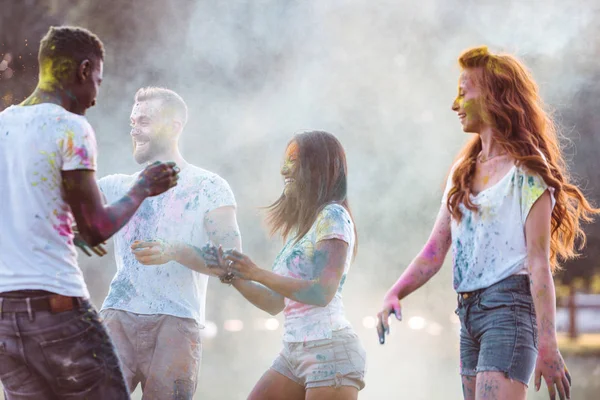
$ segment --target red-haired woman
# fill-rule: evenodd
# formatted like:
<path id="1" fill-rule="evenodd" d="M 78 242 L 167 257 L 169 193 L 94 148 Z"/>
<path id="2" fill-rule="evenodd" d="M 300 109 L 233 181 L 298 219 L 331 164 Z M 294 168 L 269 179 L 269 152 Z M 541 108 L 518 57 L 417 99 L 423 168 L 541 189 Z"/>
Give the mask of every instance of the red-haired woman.
<path id="1" fill-rule="evenodd" d="M 568 259 L 574 256 L 574 241 L 577 236 L 585 238 L 579 221 L 589 222 L 599 210 L 592 208 L 578 188 L 570 183 L 560 150 L 554 123 L 544 111 L 537 87 L 526 67 L 513 56 L 491 54 L 485 46 L 468 50 L 458 58 L 461 69 L 458 92 L 452 108 L 458 115 L 464 132 L 476 133 L 461 152 L 450 172 L 438 216 L 430 236 L 424 247 L 385 296 L 378 326 L 380 343 L 384 343 L 385 332 L 389 332 L 388 319 L 391 313 L 401 318 L 399 301 L 423 285 L 439 270 L 450 247 L 453 251 L 454 288 L 458 293 L 457 313 L 460 318 L 460 369 L 465 399 L 525 399 L 527 385 L 534 371 L 536 390 L 540 388 L 541 376 L 545 379 L 552 400 L 559 393 L 561 399 L 570 398 L 570 377 L 558 348 L 555 326 L 555 291 L 552 274 L 557 268 L 557 257 Z"/>
<path id="2" fill-rule="evenodd" d="M 280 198 L 269 207 L 269 221 L 273 234 L 280 233 L 287 242 L 275 260 L 271 271 L 259 268 L 248 257 L 236 251 L 226 252 L 223 260 L 218 262 L 222 267 L 229 261 L 229 269 L 235 277 L 232 283 L 240 293 L 257 307 L 274 315 L 283 311 L 285 318 L 284 326 L 283 349 L 271 367 L 262 377 L 251 392 L 249 399 L 315 400 L 356 399 L 359 391 L 364 387 L 365 351 L 359 339 L 345 317 L 341 294 L 357 244 L 355 227 L 347 198 L 347 168 L 344 150 L 339 141 L 330 133 L 314 131 L 296 135 L 288 145 L 281 173 L 286 185 Z"/>

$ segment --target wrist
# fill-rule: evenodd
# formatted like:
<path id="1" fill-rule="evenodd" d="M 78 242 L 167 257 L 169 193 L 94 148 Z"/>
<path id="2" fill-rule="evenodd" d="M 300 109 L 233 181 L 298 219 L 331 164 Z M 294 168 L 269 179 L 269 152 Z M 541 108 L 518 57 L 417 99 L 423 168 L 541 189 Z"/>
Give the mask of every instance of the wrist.
<path id="1" fill-rule="evenodd" d="M 134 184 L 128 192 L 127 194 L 133 201 L 137 203 L 141 203 L 146 197 L 148 197 L 147 191 L 138 184 Z"/>
<path id="2" fill-rule="evenodd" d="M 259 268 L 255 268 L 257 269 L 253 272 L 250 280 L 263 284 L 265 284 L 265 279 L 267 276 L 267 271 L 264 270 Z"/>
<path id="3" fill-rule="evenodd" d="M 538 346 L 540 351 L 554 351 L 558 349 L 558 339 L 557 341 L 556 335 L 543 335 L 545 336 L 540 336 L 538 339 Z"/>

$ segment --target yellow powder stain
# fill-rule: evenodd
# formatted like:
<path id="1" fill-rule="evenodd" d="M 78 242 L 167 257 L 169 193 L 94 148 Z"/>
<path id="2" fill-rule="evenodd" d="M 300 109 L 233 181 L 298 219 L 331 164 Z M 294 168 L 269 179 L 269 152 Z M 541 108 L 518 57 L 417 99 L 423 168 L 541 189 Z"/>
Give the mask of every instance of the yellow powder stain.
<path id="1" fill-rule="evenodd" d="M 483 184 L 486 185 L 488 185 L 486 184 L 490 181 L 489 180 L 490 177 L 486 175 L 486 176 L 483 177 Z"/>

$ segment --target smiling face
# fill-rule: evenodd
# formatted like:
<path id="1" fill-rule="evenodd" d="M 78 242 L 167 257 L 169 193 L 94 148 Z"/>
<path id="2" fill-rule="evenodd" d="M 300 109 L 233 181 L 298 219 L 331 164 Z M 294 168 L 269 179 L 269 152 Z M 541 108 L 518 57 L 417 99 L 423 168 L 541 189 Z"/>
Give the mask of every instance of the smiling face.
<path id="1" fill-rule="evenodd" d="M 464 69 L 459 78 L 458 94 L 453 103 L 452 108 L 458 115 L 464 132 L 473 133 L 480 133 L 486 124 L 484 121 L 484 113 L 480 90 L 476 85 L 475 74 L 474 70 Z"/>
<path id="2" fill-rule="evenodd" d="M 298 185 L 296 180 L 299 167 L 299 149 L 296 142 L 291 142 L 287 148 L 285 153 L 284 160 L 281 170 L 281 175 L 283 176 L 285 185 L 284 190 L 284 194 L 286 197 L 295 196 L 298 194 Z"/>
<path id="3" fill-rule="evenodd" d="M 134 106 L 130 117 L 131 123 L 131 133 L 133 144 L 133 152 L 134 158 L 138 164 L 142 164 L 150 162 L 156 161 L 173 146 L 173 140 L 168 119 L 164 119 L 160 99 L 152 99 L 137 102 Z"/>

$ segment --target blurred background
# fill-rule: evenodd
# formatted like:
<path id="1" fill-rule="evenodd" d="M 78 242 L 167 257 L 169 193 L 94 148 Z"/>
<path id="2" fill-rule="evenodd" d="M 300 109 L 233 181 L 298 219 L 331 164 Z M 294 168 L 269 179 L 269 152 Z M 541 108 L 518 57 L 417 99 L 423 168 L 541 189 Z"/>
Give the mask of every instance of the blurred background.
<path id="1" fill-rule="evenodd" d="M 600 204 L 600 23 L 600 3 L 595 0 L 476 0 L 369 0 L 239 0 L 223 2 L 200 0 L 79 0 L 0 0 L 0 110 L 22 101 L 35 87 L 38 73 L 37 52 L 40 39 L 51 25 L 70 24 L 82 26 L 99 35 L 106 48 L 104 79 L 97 105 L 86 114 L 96 132 L 99 148 L 99 176 L 115 173 L 132 173 L 139 169 L 132 157 L 129 117 L 136 89 L 149 85 L 167 86 L 181 94 L 190 108 L 190 120 L 183 136 L 183 155 L 188 161 L 224 176 L 236 194 L 244 250 L 260 265 L 267 269 L 282 245 L 280 239 L 268 237 L 260 208 L 277 199 L 283 186 L 279 171 L 285 146 L 295 132 L 310 129 L 328 130 L 338 136 L 346 148 L 349 163 L 350 197 L 359 233 L 360 249 L 343 292 L 347 314 L 368 351 L 367 385 L 359 398 L 462 399 L 458 362 L 458 328 L 449 256 L 443 269 L 425 286 L 403 302 L 404 322 L 392 324 L 391 336 L 384 346 L 378 344 L 373 321 L 382 297 L 426 241 L 440 203 L 445 178 L 454 156 L 467 139 L 450 107 L 456 92 L 458 74 L 457 55 L 468 47 L 485 44 L 493 51 L 513 52 L 530 66 L 543 96 L 561 126 L 564 148 L 574 178 L 596 205 Z M 213 400 L 244 399 L 281 348 L 281 317 L 271 318 L 245 301 L 234 289 L 211 279 L 207 303 L 207 325 L 203 335 L 204 356 L 196 399 Z M 600 399 L 600 224 L 587 225 L 588 245 L 581 257 L 556 276 L 559 306 L 557 319 L 563 354 L 573 377 L 572 400 Z M 111 242 L 105 258 L 79 256 L 95 304 L 100 307 L 115 269 Z M 529 390 L 529 399 L 548 399 L 545 386 L 539 393 Z M 140 399 L 139 387 L 133 399 Z"/>

